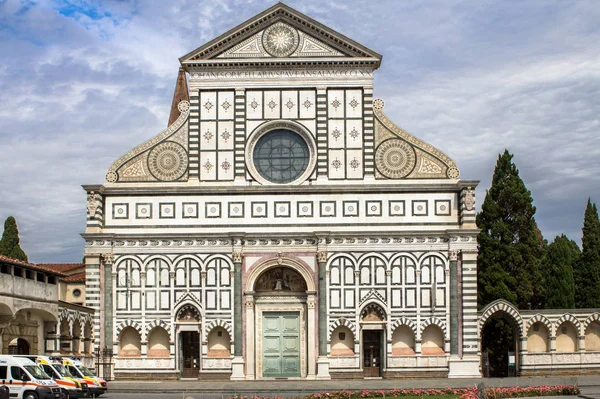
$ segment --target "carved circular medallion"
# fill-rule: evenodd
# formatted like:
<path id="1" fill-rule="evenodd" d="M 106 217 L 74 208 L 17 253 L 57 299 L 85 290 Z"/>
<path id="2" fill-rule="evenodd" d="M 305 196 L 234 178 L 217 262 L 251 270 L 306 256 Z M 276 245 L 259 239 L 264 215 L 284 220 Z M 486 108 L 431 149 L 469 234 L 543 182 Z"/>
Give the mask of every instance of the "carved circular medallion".
<path id="1" fill-rule="evenodd" d="M 373 108 L 377 110 L 382 110 L 384 107 L 384 101 L 381 99 L 375 99 L 373 103 Z"/>
<path id="2" fill-rule="evenodd" d="M 187 170 L 188 162 L 187 154 L 184 148 L 178 143 L 168 141 L 159 144 L 152 149 L 148 158 L 148 167 L 153 176 L 162 181 L 174 181 L 181 177 L 185 172 Z"/>
<path id="3" fill-rule="evenodd" d="M 290 55 L 297 49 L 299 42 L 299 35 L 296 29 L 286 24 L 280 22 L 272 25 L 265 30 L 262 37 L 262 44 L 266 51 L 271 55 L 275 57 L 285 57 Z"/>
<path id="4" fill-rule="evenodd" d="M 106 174 L 106 178 L 107 182 L 113 183 L 117 181 L 117 174 L 114 172 L 109 172 Z"/>
<path id="5" fill-rule="evenodd" d="M 457 167 L 449 167 L 447 171 L 447 177 L 451 179 L 456 179 L 459 177 L 460 173 Z"/>
<path id="6" fill-rule="evenodd" d="M 415 166 L 416 162 L 416 155 L 414 149 L 405 141 L 397 139 L 389 139 L 380 144 L 376 151 L 375 157 L 376 161 L 376 166 L 379 172 L 386 177 L 396 179 L 405 177 L 411 173 Z"/>
<path id="7" fill-rule="evenodd" d="M 189 109 L 190 105 L 188 101 L 183 100 L 179 102 L 178 106 L 178 110 L 182 113 L 187 112 Z"/>

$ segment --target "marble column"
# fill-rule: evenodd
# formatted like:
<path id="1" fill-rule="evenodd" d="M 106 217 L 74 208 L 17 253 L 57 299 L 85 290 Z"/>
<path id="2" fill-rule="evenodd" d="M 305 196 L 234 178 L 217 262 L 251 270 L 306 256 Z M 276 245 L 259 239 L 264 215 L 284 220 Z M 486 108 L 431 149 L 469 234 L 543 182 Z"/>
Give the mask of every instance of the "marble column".
<path id="1" fill-rule="evenodd" d="M 102 255 L 103 265 L 103 281 L 104 285 L 103 290 L 103 296 L 104 318 L 103 323 L 104 327 L 103 334 L 104 344 L 102 348 L 112 348 L 113 344 L 113 337 L 114 333 L 113 326 L 113 291 L 112 266 L 114 262 L 114 255 L 110 253 Z"/>
<path id="2" fill-rule="evenodd" d="M 308 334 L 307 338 L 308 352 L 308 368 L 307 379 L 315 379 L 316 359 L 314 348 L 316 347 L 315 330 L 315 319 L 316 319 L 315 315 L 316 311 L 315 306 L 315 294 L 309 294 L 307 300 L 307 313 Z"/>
<path id="3" fill-rule="evenodd" d="M 450 250 L 449 255 L 450 265 L 449 263 L 450 273 L 449 279 L 450 289 L 450 327 L 449 331 L 450 335 L 450 354 L 453 356 L 457 356 L 459 352 L 458 338 L 459 334 L 458 299 L 458 280 L 457 276 L 458 254 L 458 250 Z"/>
<path id="4" fill-rule="evenodd" d="M 243 253 L 239 250 L 234 250 L 232 256 L 234 267 L 234 282 L 233 286 L 234 294 L 233 302 L 234 308 L 234 335 L 233 339 L 234 343 L 234 358 L 232 361 L 232 371 L 231 380 L 243 380 L 246 378 L 244 372 L 244 364 L 242 338 L 242 276 L 241 278 Z"/>
<path id="5" fill-rule="evenodd" d="M 245 304 L 246 312 L 246 323 L 253 327 L 246 329 L 246 380 L 255 380 L 255 330 L 254 326 L 255 320 L 255 308 L 254 297 L 250 294 L 246 294 L 246 300 Z"/>
<path id="6" fill-rule="evenodd" d="M 327 251 L 321 250 L 317 252 L 318 272 L 318 350 L 319 354 L 317 362 L 318 366 L 316 379 L 330 379 L 329 366 L 329 361 L 327 351 L 327 298 L 326 275 Z M 321 238 L 320 240 L 325 240 L 325 238 Z"/>

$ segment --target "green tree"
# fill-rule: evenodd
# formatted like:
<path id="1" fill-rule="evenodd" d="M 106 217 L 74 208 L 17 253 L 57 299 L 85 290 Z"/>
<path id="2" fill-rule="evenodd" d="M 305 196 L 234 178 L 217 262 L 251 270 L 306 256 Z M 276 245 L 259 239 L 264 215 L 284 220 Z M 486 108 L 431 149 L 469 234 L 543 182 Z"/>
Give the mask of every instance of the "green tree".
<path id="1" fill-rule="evenodd" d="M 19 244 L 20 240 L 17 226 L 16 221 L 14 217 L 10 216 L 6 220 L 4 224 L 4 231 L 2 237 L 0 241 L 0 254 L 4 255 L 11 258 L 27 262 L 28 258 L 24 251 L 21 248 Z"/>
<path id="2" fill-rule="evenodd" d="M 575 277 L 575 293 L 576 306 L 579 308 L 593 308 L 600 307 L 600 222 L 596 205 L 589 198 L 587 204 L 584 216 L 584 220 L 582 240 L 582 252 L 578 262 L 574 273 Z"/>
<path id="3" fill-rule="evenodd" d="M 554 241 L 547 247 L 543 262 L 543 269 L 545 276 L 545 307 L 551 309 L 571 309 L 575 307 L 575 292 L 574 269 L 581 255 L 581 251 L 576 243 L 563 234 L 555 237 Z"/>
<path id="4" fill-rule="evenodd" d="M 497 299 L 504 299 L 514 303 L 519 309 L 535 309 L 543 306 L 543 284 L 541 270 L 541 261 L 544 250 L 544 242 L 534 218 L 535 210 L 531 194 L 520 177 L 518 170 L 512 161 L 513 155 L 506 150 L 499 156 L 493 176 L 491 186 L 486 195 L 480 212 L 477 216 L 477 224 L 481 231 L 478 238 L 479 249 L 478 264 L 478 304 L 480 308 Z"/>

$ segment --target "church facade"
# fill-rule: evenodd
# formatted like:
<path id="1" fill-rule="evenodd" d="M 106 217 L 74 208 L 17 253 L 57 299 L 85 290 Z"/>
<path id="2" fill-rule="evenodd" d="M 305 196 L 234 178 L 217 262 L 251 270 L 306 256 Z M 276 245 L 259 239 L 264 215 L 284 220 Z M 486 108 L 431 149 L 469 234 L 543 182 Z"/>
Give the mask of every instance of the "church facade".
<path id="1" fill-rule="evenodd" d="M 95 346 L 114 349 L 116 378 L 154 377 L 247 380 L 277 378 L 322 379 L 432 375 L 455 377 L 480 377 L 476 280 L 477 236 L 474 190 L 478 181 L 460 179 L 457 164 L 443 152 L 401 129 L 384 115 L 384 101 L 373 98 L 373 74 L 380 67 L 381 55 L 280 3 L 183 57 L 168 128 L 121 156 L 109 167 L 104 185 L 87 185 L 86 270 L 86 305 L 94 309 Z"/>

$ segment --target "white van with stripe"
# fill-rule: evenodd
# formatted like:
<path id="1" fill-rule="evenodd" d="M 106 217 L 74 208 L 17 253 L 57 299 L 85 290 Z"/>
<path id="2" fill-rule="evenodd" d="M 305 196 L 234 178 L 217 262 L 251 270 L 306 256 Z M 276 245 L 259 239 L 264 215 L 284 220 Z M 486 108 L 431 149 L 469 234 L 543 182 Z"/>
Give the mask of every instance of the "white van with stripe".
<path id="1" fill-rule="evenodd" d="M 60 387 L 34 362 L 31 359 L 15 357 L 8 355 L 0 355 L 0 387 L 7 387 L 9 390 L 10 398 L 23 399 L 60 399 L 62 395 Z"/>

